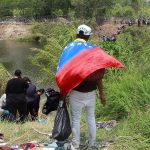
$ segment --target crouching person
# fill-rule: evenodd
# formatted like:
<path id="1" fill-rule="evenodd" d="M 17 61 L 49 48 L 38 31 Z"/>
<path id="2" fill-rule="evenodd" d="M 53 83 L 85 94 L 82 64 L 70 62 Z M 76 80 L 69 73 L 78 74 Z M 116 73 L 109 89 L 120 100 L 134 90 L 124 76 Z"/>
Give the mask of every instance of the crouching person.
<path id="1" fill-rule="evenodd" d="M 6 94 L 3 94 L 0 99 L 0 114 L 4 112 L 4 108 L 6 104 Z"/>
<path id="2" fill-rule="evenodd" d="M 3 94 L 0 99 L 0 119 L 2 120 L 6 119 L 9 114 L 9 112 L 6 107 L 6 94 Z"/>
<path id="3" fill-rule="evenodd" d="M 28 85 L 26 81 L 22 79 L 21 74 L 22 76 L 21 70 L 16 70 L 14 74 L 15 76 L 15 77 L 11 79 L 7 82 L 6 89 L 6 105 L 7 109 L 11 115 L 9 118 L 9 121 L 18 121 L 24 122 L 26 120 L 27 114 L 26 116 L 27 112 L 27 102 L 25 96 L 26 89 L 28 88 Z M 19 114 L 19 119 L 17 120 L 16 119 L 17 111 Z"/>
<path id="4" fill-rule="evenodd" d="M 24 77 L 23 79 L 27 82 L 29 86 L 26 91 L 26 95 L 27 105 L 27 115 L 29 120 L 29 113 L 31 117 L 31 120 L 35 120 L 35 116 L 36 118 L 34 111 L 34 103 L 35 99 L 36 87 L 31 81 L 28 77 Z"/>

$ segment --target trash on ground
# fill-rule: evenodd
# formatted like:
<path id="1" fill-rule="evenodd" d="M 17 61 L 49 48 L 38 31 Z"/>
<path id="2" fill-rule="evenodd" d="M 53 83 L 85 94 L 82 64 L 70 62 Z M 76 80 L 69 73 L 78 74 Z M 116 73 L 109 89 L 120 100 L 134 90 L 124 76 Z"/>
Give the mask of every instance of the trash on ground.
<path id="1" fill-rule="evenodd" d="M 96 127 L 99 128 L 103 128 L 107 130 L 110 130 L 117 125 L 117 121 L 115 120 L 110 120 L 108 121 L 100 122 L 96 122 Z"/>
<path id="2" fill-rule="evenodd" d="M 43 118 L 38 118 L 34 121 L 36 122 L 43 123 L 47 123 L 47 119 Z"/>

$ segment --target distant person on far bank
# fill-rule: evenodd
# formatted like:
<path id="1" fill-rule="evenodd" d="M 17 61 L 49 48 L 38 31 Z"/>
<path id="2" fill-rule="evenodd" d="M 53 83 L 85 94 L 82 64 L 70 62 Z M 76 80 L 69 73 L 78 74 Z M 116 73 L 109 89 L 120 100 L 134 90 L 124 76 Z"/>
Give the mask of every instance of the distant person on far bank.
<path id="1" fill-rule="evenodd" d="M 17 69 L 14 74 L 14 78 L 10 79 L 7 83 L 5 92 L 6 94 L 6 105 L 8 112 L 9 110 L 10 115 L 8 119 L 10 121 L 16 121 L 17 111 L 19 114 L 19 120 L 17 121 L 24 122 L 26 120 L 27 114 L 26 116 L 27 112 L 27 103 L 25 95 L 26 91 L 29 86 L 27 82 L 23 79 L 22 78 L 22 74 L 21 70 Z"/>

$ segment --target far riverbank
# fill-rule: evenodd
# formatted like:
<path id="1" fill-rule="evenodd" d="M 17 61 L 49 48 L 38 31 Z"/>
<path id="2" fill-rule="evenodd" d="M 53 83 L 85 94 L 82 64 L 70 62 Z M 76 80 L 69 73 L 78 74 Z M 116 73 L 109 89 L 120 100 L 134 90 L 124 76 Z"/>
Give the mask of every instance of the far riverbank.
<path id="1" fill-rule="evenodd" d="M 1 21 L 0 26 L 0 40 L 17 40 L 15 39 L 30 37 L 31 35 L 31 29 L 32 25 L 31 24 L 27 24 L 20 22 L 3 23 Z"/>

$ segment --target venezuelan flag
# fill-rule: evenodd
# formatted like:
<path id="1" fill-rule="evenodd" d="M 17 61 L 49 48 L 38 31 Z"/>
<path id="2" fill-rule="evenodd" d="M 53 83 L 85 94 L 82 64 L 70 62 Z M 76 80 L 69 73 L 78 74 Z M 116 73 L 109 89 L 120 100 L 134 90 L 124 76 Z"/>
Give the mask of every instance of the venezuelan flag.
<path id="1" fill-rule="evenodd" d="M 97 70 L 104 68 L 109 68 L 113 67 L 122 68 L 124 67 L 118 60 L 108 54 L 103 50 L 102 49 L 87 42 L 81 39 L 76 39 L 75 41 L 70 43 L 65 47 L 61 56 L 57 67 L 56 76 L 56 82 L 60 90 L 61 95 L 62 94 L 66 94 L 76 87 L 77 86 L 88 76 Z"/>

